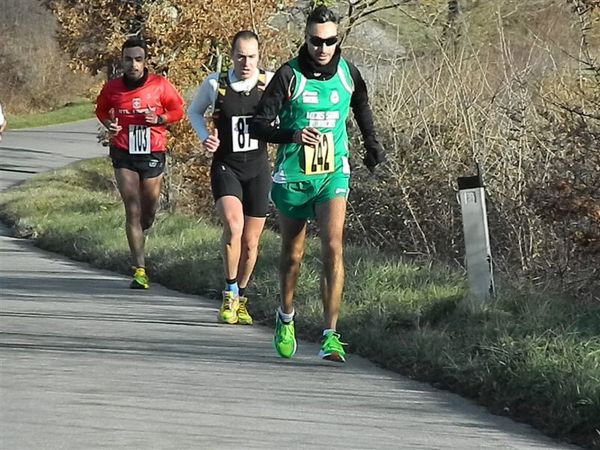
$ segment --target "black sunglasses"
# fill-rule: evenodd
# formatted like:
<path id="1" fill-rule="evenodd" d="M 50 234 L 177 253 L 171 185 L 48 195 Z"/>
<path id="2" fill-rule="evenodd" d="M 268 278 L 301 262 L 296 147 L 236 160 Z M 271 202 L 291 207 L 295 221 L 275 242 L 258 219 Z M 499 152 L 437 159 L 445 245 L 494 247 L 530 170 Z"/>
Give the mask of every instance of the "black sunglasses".
<path id="1" fill-rule="evenodd" d="M 321 38 L 316 36 L 308 35 L 308 40 L 313 46 L 320 47 L 324 44 L 327 46 L 331 46 L 337 43 L 338 41 L 338 37 L 334 36 L 326 38 Z"/>

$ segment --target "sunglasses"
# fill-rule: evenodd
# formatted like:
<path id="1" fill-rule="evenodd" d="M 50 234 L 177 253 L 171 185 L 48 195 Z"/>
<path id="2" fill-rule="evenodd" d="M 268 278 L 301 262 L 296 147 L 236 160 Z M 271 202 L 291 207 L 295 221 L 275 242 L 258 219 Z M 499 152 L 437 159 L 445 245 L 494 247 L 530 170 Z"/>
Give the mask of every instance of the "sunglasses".
<path id="1" fill-rule="evenodd" d="M 316 47 L 320 47 L 324 44 L 327 46 L 331 46 L 335 45 L 338 41 L 338 37 L 334 36 L 326 38 L 321 38 L 316 36 L 309 35 L 308 40 L 312 45 Z"/>

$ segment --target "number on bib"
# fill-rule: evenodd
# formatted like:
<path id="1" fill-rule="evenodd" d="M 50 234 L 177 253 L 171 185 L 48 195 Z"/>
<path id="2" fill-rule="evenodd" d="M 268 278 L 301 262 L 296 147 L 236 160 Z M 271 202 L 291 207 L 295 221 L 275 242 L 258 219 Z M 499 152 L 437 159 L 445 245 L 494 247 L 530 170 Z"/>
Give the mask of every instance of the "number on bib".
<path id="1" fill-rule="evenodd" d="M 250 138 L 248 121 L 253 116 L 232 116 L 232 148 L 233 152 L 245 152 L 258 149 L 258 140 Z"/>
<path id="2" fill-rule="evenodd" d="M 319 144 L 315 147 L 315 146 L 304 145 L 305 171 L 305 175 L 321 174 L 333 172 L 335 168 L 334 163 L 334 149 L 333 132 L 322 133 Z"/>
<path id="3" fill-rule="evenodd" d="M 150 128 L 145 126 L 139 125 L 129 125 L 129 154 L 151 154 L 151 143 Z"/>

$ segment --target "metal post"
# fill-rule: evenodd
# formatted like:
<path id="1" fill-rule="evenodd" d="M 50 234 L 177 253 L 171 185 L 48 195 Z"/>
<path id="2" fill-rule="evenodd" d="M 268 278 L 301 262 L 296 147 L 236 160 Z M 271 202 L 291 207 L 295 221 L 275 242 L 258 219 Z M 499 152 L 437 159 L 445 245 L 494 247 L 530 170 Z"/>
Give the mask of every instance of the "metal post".
<path id="1" fill-rule="evenodd" d="M 470 292 L 477 299 L 484 300 L 495 293 L 493 274 L 492 259 L 490 245 L 485 196 L 485 191 L 479 164 L 477 163 L 477 174 L 473 176 L 458 177 L 459 201 L 462 212 L 466 262 Z"/>

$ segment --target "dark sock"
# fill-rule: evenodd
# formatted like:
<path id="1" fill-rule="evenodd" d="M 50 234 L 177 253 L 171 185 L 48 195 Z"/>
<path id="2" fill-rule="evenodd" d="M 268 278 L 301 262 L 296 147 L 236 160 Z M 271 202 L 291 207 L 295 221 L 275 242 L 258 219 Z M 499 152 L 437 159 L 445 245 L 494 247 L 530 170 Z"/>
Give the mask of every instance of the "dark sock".
<path id="1" fill-rule="evenodd" d="M 239 295 L 240 297 L 244 297 L 245 295 L 246 287 L 243 288 L 239 287 Z"/>

